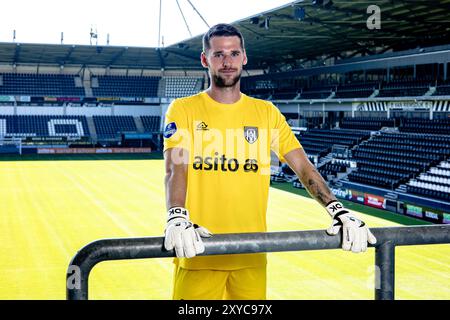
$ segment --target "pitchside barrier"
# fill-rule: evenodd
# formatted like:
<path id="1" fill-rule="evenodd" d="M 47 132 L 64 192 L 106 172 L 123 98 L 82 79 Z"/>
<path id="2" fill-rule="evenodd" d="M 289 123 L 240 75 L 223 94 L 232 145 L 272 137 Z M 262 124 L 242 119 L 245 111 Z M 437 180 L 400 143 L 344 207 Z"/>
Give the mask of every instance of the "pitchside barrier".
<path id="1" fill-rule="evenodd" d="M 141 238 L 106 239 L 94 241 L 81 249 L 73 258 L 68 268 L 66 278 L 67 300 L 88 300 L 88 280 L 90 272 L 95 265 L 102 261 L 115 260 L 152 258 L 175 257 L 174 251 L 167 251 L 163 249 L 164 237 L 146 237 Z M 323 230 L 315 230 L 313 231 L 299 231 L 256 233 L 222 234 L 215 234 L 212 238 L 204 238 L 205 252 L 201 255 L 213 255 L 312 250 L 341 249 L 341 239 L 340 235 L 330 236 Z M 376 228 L 370 228 L 377 239 L 375 246 L 375 300 L 393 300 L 395 284 L 395 247 L 400 246 L 450 243 L 450 225 L 434 225 L 430 226 L 419 226 Z"/>

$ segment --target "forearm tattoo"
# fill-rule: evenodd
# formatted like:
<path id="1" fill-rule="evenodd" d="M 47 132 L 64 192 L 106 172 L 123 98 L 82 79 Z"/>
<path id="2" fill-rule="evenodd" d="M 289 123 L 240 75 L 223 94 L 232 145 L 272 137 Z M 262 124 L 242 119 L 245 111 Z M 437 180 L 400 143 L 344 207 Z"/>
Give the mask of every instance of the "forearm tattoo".
<path id="1" fill-rule="evenodd" d="M 331 201 L 336 199 L 334 195 L 322 177 L 317 170 L 313 170 L 305 180 L 307 181 L 302 181 L 309 194 L 321 204 L 325 206 Z"/>

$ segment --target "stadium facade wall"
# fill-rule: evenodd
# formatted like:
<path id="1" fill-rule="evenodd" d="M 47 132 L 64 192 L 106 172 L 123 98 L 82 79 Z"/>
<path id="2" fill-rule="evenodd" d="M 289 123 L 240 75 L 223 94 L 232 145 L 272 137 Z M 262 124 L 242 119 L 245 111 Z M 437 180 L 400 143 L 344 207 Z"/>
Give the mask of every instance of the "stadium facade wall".
<path id="1" fill-rule="evenodd" d="M 93 107 L 42 107 L 36 106 L 28 107 L 0 106 L 0 115 L 78 115 L 82 116 L 105 115 L 119 115 L 142 116 L 146 115 L 155 116 L 161 116 L 163 106 L 145 106 L 139 105 L 135 106 L 131 105 L 114 105 L 116 106 Z M 167 109 L 167 103 L 164 108 Z"/>

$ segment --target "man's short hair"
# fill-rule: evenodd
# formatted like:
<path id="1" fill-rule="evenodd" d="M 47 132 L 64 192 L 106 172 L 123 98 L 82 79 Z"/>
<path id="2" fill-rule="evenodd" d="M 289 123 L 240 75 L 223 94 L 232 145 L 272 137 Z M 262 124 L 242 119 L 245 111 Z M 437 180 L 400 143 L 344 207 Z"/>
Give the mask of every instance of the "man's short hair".
<path id="1" fill-rule="evenodd" d="M 239 37 L 241 44 L 241 48 L 244 49 L 244 39 L 240 31 L 235 27 L 229 24 L 226 24 L 223 23 L 212 26 L 204 35 L 203 38 L 203 51 L 206 52 L 206 50 L 210 49 L 210 39 L 214 37 L 225 36 L 235 36 Z"/>

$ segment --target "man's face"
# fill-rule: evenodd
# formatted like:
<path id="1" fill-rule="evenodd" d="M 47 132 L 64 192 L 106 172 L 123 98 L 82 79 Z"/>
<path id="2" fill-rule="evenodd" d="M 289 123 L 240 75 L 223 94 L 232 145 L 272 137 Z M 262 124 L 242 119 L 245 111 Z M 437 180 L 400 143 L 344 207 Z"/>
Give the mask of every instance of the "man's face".
<path id="1" fill-rule="evenodd" d="M 246 51 L 241 48 L 241 43 L 239 37 L 235 36 L 220 36 L 218 37 L 214 37 L 210 39 L 210 48 L 201 54 L 201 61 L 203 66 L 209 69 L 210 76 L 215 85 L 222 88 L 235 86 L 241 76 L 243 66 L 247 63 Z"/>

